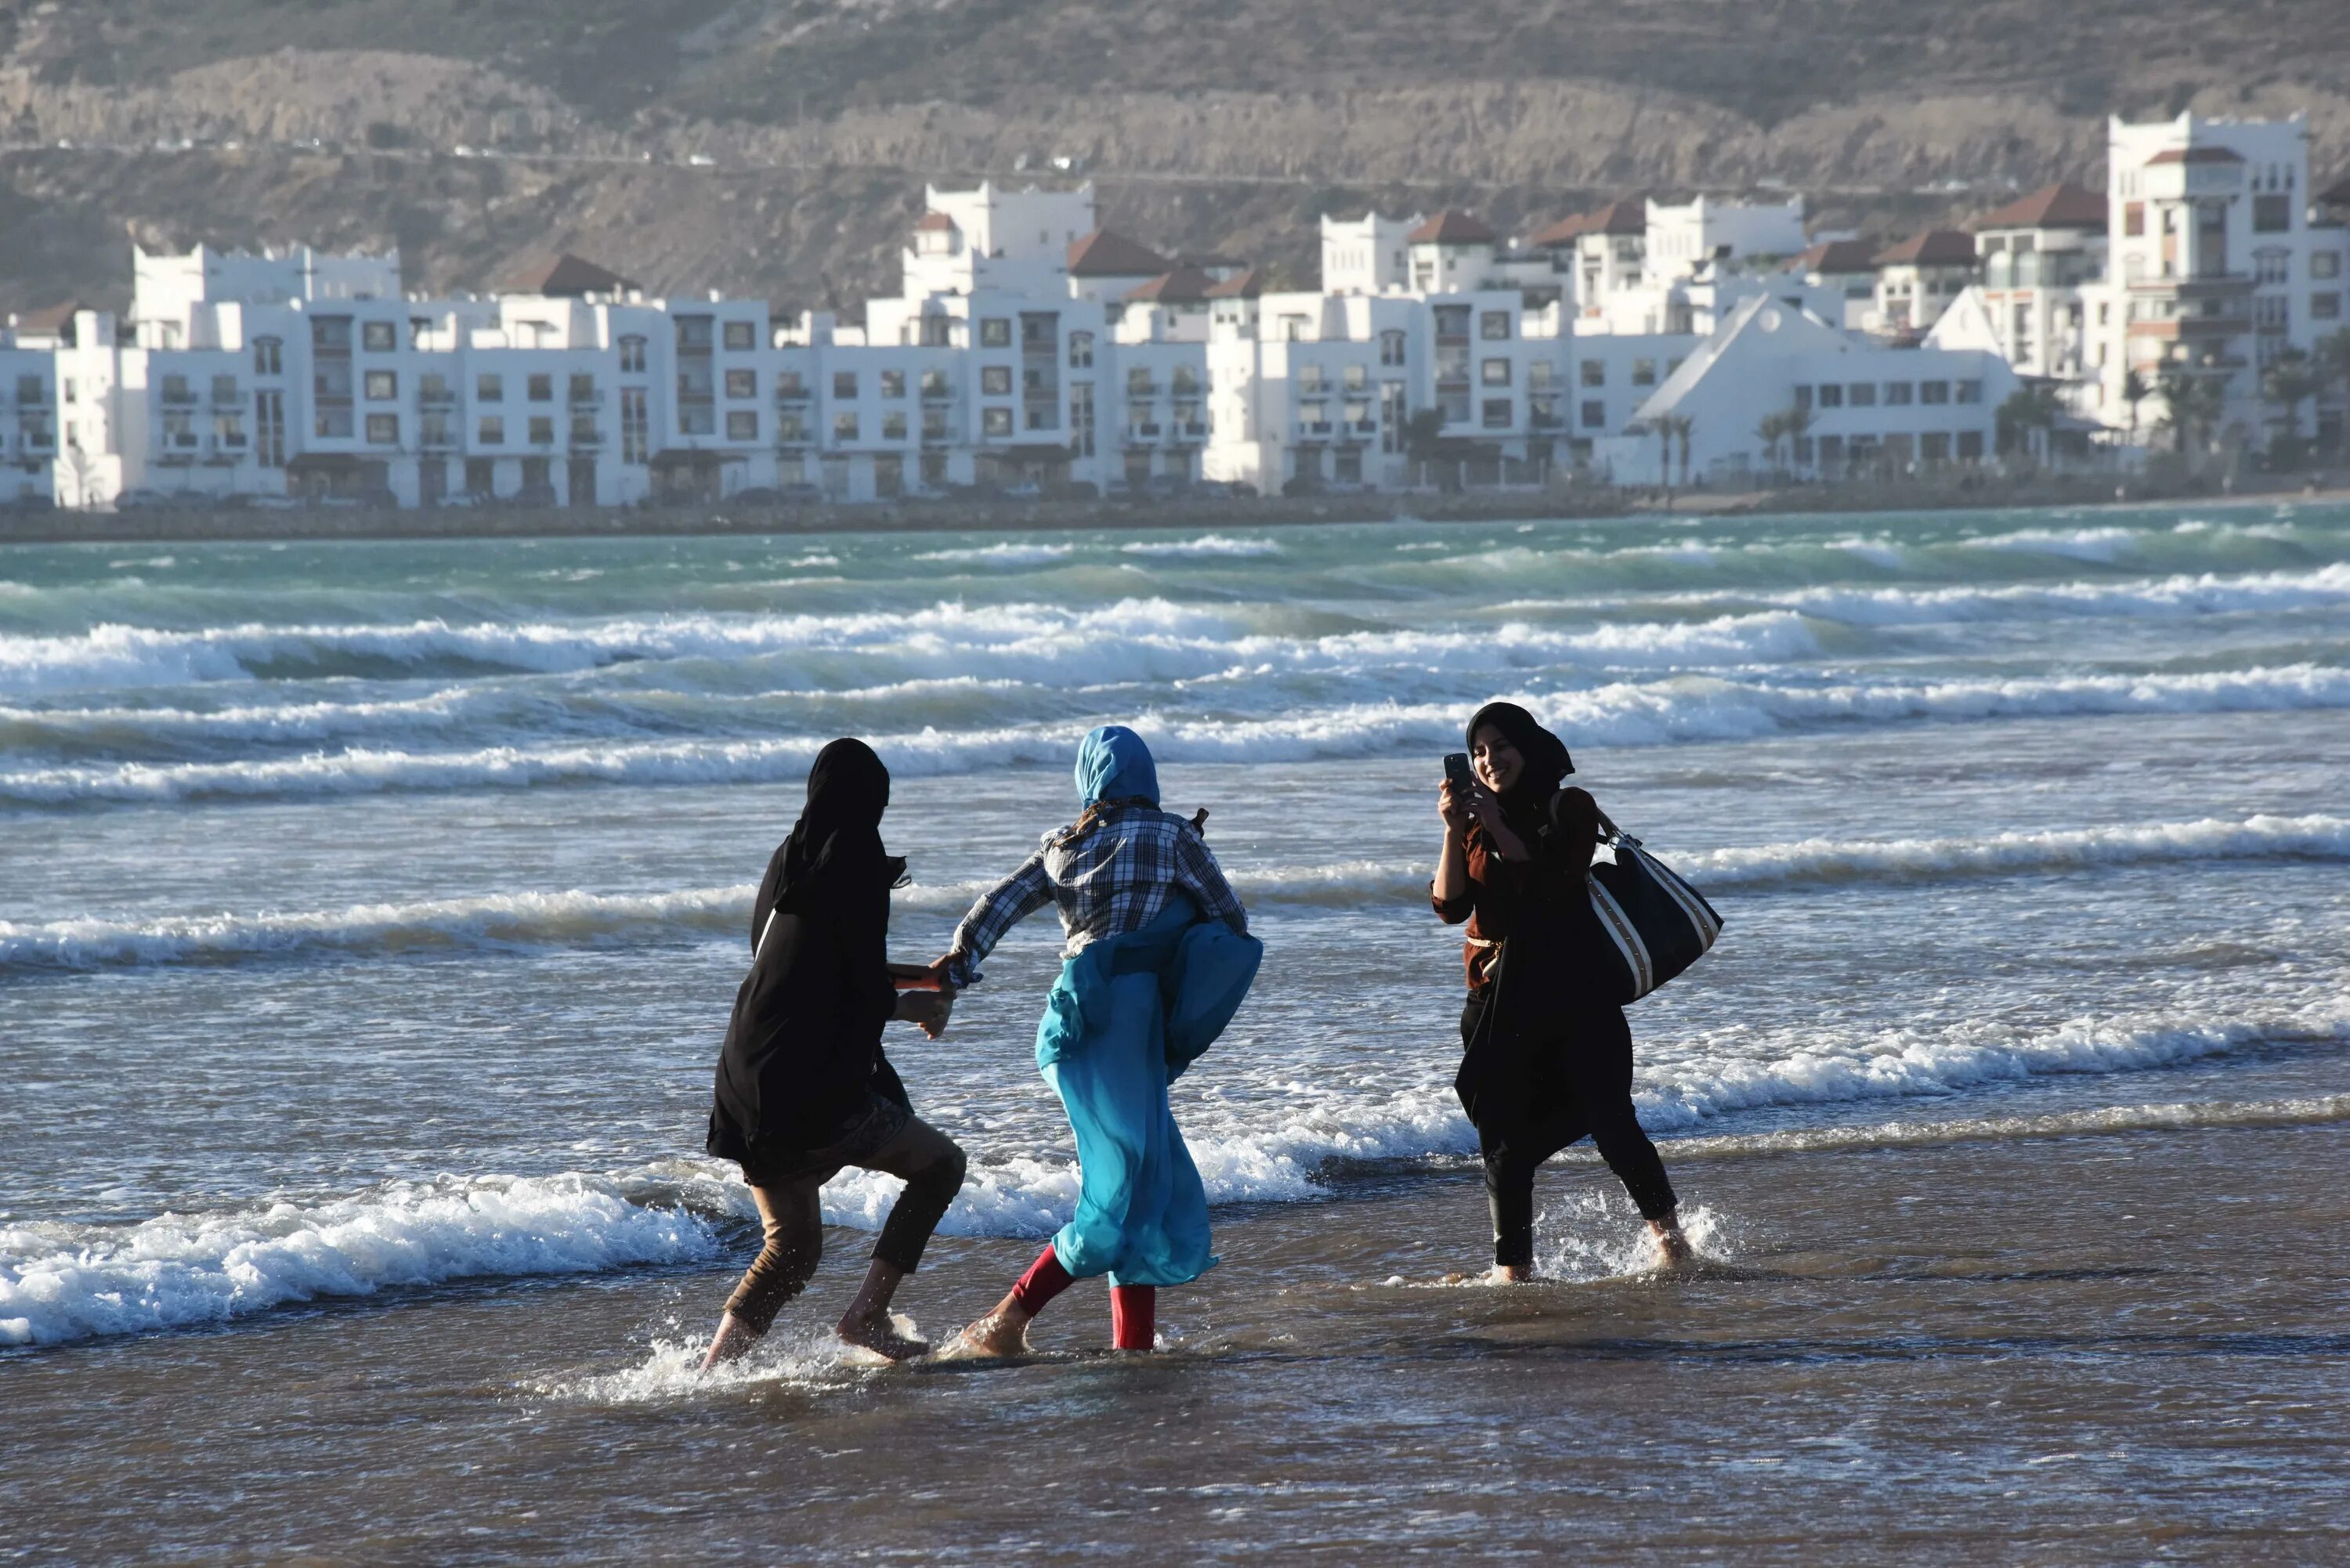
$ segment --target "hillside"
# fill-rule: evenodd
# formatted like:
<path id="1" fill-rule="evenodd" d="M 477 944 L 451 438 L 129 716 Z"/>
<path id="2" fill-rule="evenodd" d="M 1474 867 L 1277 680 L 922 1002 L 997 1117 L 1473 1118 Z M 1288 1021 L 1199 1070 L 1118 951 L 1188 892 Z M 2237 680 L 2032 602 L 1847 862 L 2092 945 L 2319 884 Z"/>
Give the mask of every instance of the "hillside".
<path id="1" fill-rule="evenodd" d="M 2334 0 L 2080 0 L 2064 7 L 2008 0 L 1922 13 L 1899 0 L 1480 0 L 1449 8 L 1210 0 L 1184 8 L 1069 0 L 19 0 L 0 7 L 0 309 L 81 294 L 120 304 L 129 286 L 125 229 L 149 243 L 400 244 L 419 286 L 480 286 L 550 245 L 582 250 L 657 287 L 718 286 L 797 306 L 846 302 L 894 284 L 896 246 L 927 179 L 1022 178 L 1056 154 L 1084 161 L 1108 220 L 1165 247 L 1252 254 L 1309 277 L 1316 212 L 1468 203 L 1506 224 L 1620 191 L 1802 189 L 1821 218 L 1888 234 L 1986 205 L 2014 186 L 2098 172 L 2106 112 L 2310 113 L 2321 169 L 2350 152 L 2350 10 Z"/>

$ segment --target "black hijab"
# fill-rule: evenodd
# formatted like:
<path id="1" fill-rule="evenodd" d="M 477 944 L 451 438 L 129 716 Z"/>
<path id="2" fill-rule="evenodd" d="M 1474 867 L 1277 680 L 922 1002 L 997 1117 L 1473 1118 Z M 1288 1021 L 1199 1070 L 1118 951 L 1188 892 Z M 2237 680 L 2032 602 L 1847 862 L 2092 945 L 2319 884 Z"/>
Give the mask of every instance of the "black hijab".
<path id="1" fill-rule="evenodd" d="M 821 884 L 844 877 L 855 882 L 877 877 L 886 888 L 904 874 L 904 861 L 888 856 L 877 829 L 889 801 L 889 777 L 887 768 L 868 745 L 852 737 L 828 742 L 816 756 L 808 775 L 805 807 L 783 849 L 781 881 L 775 894 L 774 908 L 812 913 L 807 898 Z"/>
<path id="2" fill-rule="evenodd" d="M 1522 836 L 1548 822 L 1547 806 L 1565 776 L 1575 771 L 1566 745 L 1519 705 L 1497 701 L 1482 707 L 1469 721 L 1465 738 L 1472 754 L 1478 732 L 1488 726 L 1501 730 L 1520 754 L 1523 763 L 1517 780 L 1500 796 L 1504 817 Z"/>

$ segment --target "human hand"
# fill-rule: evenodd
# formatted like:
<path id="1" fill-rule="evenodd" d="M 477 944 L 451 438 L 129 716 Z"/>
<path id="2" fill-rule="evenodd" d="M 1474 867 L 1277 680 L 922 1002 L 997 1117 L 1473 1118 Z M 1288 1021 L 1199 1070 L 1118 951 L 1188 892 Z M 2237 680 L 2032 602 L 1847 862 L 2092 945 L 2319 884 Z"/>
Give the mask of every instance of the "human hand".
<path id="1" fill-rule="evenodd" d="M 1491 830 L 1499 823 L 1499 805 L 1497 797 L 1481 784 L 1463 793 L 1448 780 L 1440 787 L 1440 812 L 1449 830 L 1457 836 L 1463 834 L 1473 820 Z"/>
<path id="2" fill-rule="evenodd" d="M 943 1035 L 951 1012 L 953 994 L 951 991 L 909 991 L 899 994 L 893 1016 L 896 1020 L 916 1023 L 929 1039 L 937 1040 Z"/>

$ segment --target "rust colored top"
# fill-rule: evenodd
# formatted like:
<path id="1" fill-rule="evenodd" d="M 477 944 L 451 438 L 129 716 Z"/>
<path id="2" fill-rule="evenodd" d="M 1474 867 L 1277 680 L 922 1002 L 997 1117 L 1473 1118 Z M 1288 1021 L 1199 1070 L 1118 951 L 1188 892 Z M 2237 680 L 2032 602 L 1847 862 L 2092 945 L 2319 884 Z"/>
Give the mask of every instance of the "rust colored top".
<path id="1" fill-rule="evenodd" d="M 1508 939 L 1522 911 L 1535 904 L 1579 895 L 1596 847 L 1599 816 L 1595 799 L 1584 789 L 1570 787 L 1558 792 L 1557 829 L 1547 841 L 1536 839 L 1536 819 L 1509 824 L 1537 858 L 1514 862 L 1506 859 L 1492 846 L 1481 823 L 1472 822 L 1463 838 L 1470 888 L 1461 897 L 1446 901 L 1430 895 L 1433 910 L 1446 924 L 1466 924 L 1463 960 L 1469 991 L 1481 993 L 1490 983 L 1500 944 Z"/>

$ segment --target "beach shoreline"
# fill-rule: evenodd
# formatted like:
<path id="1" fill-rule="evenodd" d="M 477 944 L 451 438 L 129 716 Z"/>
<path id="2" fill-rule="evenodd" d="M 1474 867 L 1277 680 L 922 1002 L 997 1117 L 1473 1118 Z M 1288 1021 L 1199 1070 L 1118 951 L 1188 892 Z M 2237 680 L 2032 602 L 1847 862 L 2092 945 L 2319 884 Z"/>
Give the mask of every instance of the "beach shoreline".
<path id="1" fill-rule="evenodd" d="M 1668 496 L 1601 489 L 1193 498 L 1150 504 L 1091 500 L 937 502 L 740 509 L 720 504 L 658 508 L 267 509 L 0 512 L 0 545 L 401 541 L 1118 531 L 1280 527 L 1342 524 L 1559 522 L 1642 518 L 1778 518 L 1810 515 L 1904 514 L 1999 509 L 2070 510 L 2178 505 L 2246 506 L 2350 500 L 2350 488 L 2163 486 L 2104 475 L 1988 482 L 1977 487 L 1853 484 L 1749 492 L 1681 491 Z"/>

